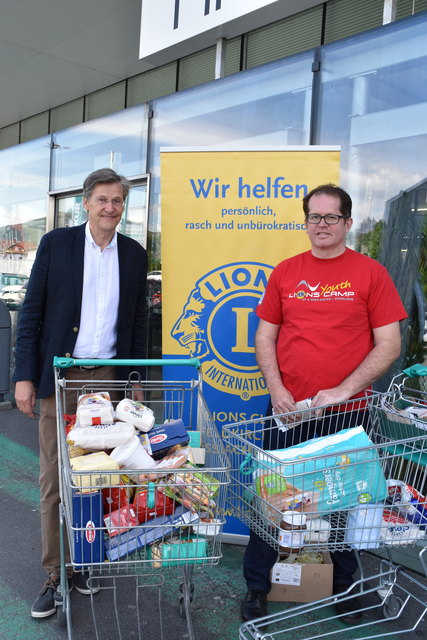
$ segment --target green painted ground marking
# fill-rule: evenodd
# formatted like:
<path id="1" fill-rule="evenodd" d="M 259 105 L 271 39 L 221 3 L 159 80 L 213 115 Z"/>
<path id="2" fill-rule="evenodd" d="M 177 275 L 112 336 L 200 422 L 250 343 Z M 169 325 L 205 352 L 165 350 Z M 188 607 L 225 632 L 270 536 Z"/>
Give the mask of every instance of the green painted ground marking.
<path id="1" fill-rule="evenodd" d="M 33 508 L 39 508 L 39 490 L 38 485 L 39 467 L 38 456 L 28 448 L 15 442 L 0 434 L 0 488 L 18 500 Z"/>
<path id="2" fill-rule="evenodd" d="M 30 617 L 30 604 L 20 598 L 0 578 L 0 637 L 11 640 L 57 640 L 61 637 L 58 631 L 53 628 L 50 623 L 45 620 L 35 620 Z"/>

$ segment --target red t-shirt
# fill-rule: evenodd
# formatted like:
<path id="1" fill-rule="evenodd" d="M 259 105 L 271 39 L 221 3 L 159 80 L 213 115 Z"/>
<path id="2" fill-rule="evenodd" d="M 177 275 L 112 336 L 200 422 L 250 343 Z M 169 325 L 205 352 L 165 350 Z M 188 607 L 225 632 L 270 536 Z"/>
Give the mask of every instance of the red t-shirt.
<path id="1" fill-rule="evenodd" d="M 337 386 L 361 363 L 374 345 L 372 329 L 404 319 L 407 315 L 394 284 L 385 268 L 375 260 L 347 248 L 344 253 L 335 258 L 323 259 L 314 257 L 310 251 L 299 254 L 280 263 L 272 272 L 264 295 L 257 308 L 257 316 L 270 323 L 280 325 L 276 350 L 279 367 L 284 386 L 292 393 L 295 401 L 314 396 L 320 390 Z"/>

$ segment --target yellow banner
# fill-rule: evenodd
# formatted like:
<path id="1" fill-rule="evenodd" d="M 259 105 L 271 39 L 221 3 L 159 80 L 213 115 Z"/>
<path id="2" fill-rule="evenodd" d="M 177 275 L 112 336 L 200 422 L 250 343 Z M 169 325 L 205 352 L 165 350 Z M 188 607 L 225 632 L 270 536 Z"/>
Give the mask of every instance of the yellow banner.
<path id="1" fill-rule="evenodd" d="M 298 149 L 241 151 L 167 150 L 161 151 L 162 265 L 163 350 L 165 356 L 201 357 L 206 382 L 217 389 L 247 400 L 254 395 L 266 395 L 266 390 L 255 363 L 253 340 L 257 320 L 249 317 L 260 297 L 272 268 L 284 259 L 309 248 L 305 231 L 302 198 L 313 187 L 326 182 L 339 183 L 339 148 L 303 147 Z M 221 334 L 221 326 L 233 333 L 225 341 Z"/>

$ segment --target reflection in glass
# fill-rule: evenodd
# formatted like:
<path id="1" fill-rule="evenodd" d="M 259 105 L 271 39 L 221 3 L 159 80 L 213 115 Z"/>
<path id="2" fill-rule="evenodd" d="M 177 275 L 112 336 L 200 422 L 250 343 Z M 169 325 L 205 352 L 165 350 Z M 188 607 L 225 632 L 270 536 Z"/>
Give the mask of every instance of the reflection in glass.
<path id="1" fill-rule="evenodd" d="M 427 14 L 420 14 L 416 17 L 322 48 L 321 81 L 316 143 L 341 145 L 341 184 L 352 195 L 354 224 L 349 236 L 349 244 L 385 264 L 394 280 L 410 317 L 403 325 L 402 357 L 395 367 L 395 372 L 407 364 L 426 361 L 425 309 L 426 305 L 425 256 L 425 204 L 427 129 L 426 111 L 427 103 Z"/>
<path id="2" fill-rule="evenodd" d="M 71 188 L 78 188 L 82 185 L 84 180 L 93 170 L 105 167 L 109 167 L 128 177 L 146 174 L 147 116 L 147 105 L 143 105 L 109 116 L 93 120 L 54 134 L 53 164 L 54 163 L 52 190 L 67 190 Z"/>
<path id="3" fill-rule="evenodd" d="M 49 161 L 50 151 L 49 138 L 45 137 L 0 152 L 0 190 L 1 194 L 0 209 L 0 288 L 25 284 L 29 276 L 39 242 L 46 230 L 47 198 L 49 187 Z"/>

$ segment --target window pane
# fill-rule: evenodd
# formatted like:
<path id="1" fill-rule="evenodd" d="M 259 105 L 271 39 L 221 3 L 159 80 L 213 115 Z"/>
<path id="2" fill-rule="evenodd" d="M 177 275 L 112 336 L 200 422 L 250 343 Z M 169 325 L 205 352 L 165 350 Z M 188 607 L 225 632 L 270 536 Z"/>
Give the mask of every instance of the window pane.
<path id="1" fill-rule="evenodd" d="M 16 287 L 25 286 L 22 290 L 14 290 L 14 294 L 8 304 L 11 315 L 12 327 L 12 344 L 14 344 L 18 312 L 25 293 L 25 288 L 40 240 L 46 229 L 46 224 L 48 197 L 49 159 L 50 152 L 48 136 L 33 142 L 28 142 L 0 152 L 0 289 L 10 286 Z M 13 370 L 13 358 L 11 364 Z"/>
<path id="2" fill-rule="evenodd" d="M 404 343 L 399 367 L 426 357 L 423 345 L 425 315 L 427 302 L 426 257 L 426 206 L 427 166 L 424 158 L 427 145 L 427 121 L 425 116 L 427 107 L 427 14 L 420 14 L 409 21 L 400 21 L 342 43 L 324 47 L 321 66 L 321 91 L 319 105 L 318 144 L 337 144 L 342 146 L 341 181 L 353 198 L 353 226 L 349 239 L 351 246 L 380 260 L 389 270 L 397 285 L 410 317 L 403 327 Z"/>
<path id="3" fill-rule="evenodd" d="M 127 177 L 140 175 L 146 173 L 147 115 L 147 108 L 145 104 L 114 115 L 94 120 L 54 134 L 55 147 L 53 151 L 53 167 L 52 190 L 65 190 L 81 187 L 85 178 L 94 170 L 105 167 L 110 167 Z"/>
<path id="4" fill-rule="evenodd" d="M 154 117 L 152 121 L 150 159 L 150 213 L 148 241 L 152 269 L 160 269 L 160 190 L 159 167 L 161 146 L 212 146 L 218 144 L 227 144 L 235 147 L 253 145 L 305 145 L 309 143 L 309 134 L 313 52 L 307 52 L 282 61 L 273 63 L 187 91 L 174 94 L 153 102 Z"/>

